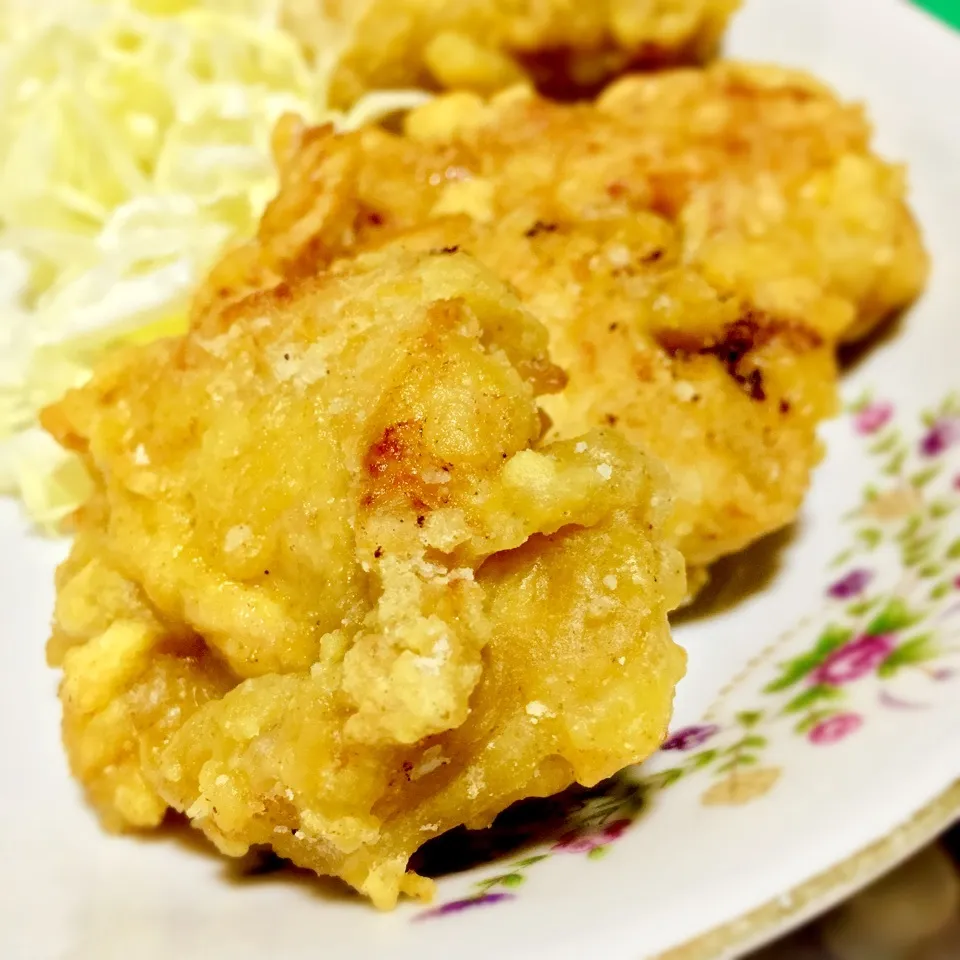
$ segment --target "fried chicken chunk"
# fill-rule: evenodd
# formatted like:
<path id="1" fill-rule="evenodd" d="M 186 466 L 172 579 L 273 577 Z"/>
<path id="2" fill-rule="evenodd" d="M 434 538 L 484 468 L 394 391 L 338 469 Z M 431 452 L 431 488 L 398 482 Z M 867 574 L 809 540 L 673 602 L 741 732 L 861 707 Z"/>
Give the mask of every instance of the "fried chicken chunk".
<path id="1" fill-rule="evenodd" d="M 73 769 L 108 825 L 151 827 L 169 807 L 182 811 L 228 855 L 265 843 L 303 867 L 341 877 L 384 908 L 402 893 L 429 894 L 430 883 L 406 871 L 410 855 L 428 839 L 461 824 L 480 828 L 516 799 L 553 793 L 575 781 L 591 784 L 655 751 L 665 733 L 685 655 L 670 639 L 666 615 L 684 595 L 683 559 L 666 543 L 669 509 L 663 472 L 612 430 L 545 445 L 536 395 L 560 387 L 563 375 L 547 358 L 547 334 L 500 282 L 464 254 L 366 255 L 335 273 L 252 296 L 182 338 L 131 348 L 106 360 L 90 383 L 45 412 L 44 423 L 63 444 L 82 453 L 97 491 L 77 516 L 75 547 L 58 573 L 58 596 L 49 658 L 63 668 L 64 737 Z"/>
<path id="2" fill-rule="evenodd" d="M 570 377 L 565 391 L 543 399 L 558 439 L 595 427 L 613 425 L 668 464 L 676 488 L 678 544 L 690 565 L 704 566 L 794 519 L 820 454 L 815 427 L 834 410 L 836 341 L 857 337 L 919 293 L 928 262 L 904 198 L 904 172 L 870 154 L 868 127 L 859 108 L 844 106 L 809 76 L 772 68 L 722 63 L 714 67 L 622 80 L 592 105 L 561 106 L 516 89 L 487 102 L 466 94 L 445 96 L 409 116 L 405 138 L 372 128 L 344 136 L 287 122 L 276 137 L 283 184 L 254 241 L 233 253 L 215 270 L 201 299 L 210 317 L 237 295 L 305 274 L 369 248 L 467 249 L 517 290 L 523 302 L 549 330 L 552 356 Z"/>
<path id="3" fill-rule="evenodd" d="M 346 108 L 370 91 L 406 87 L 465 90 L 489 95 L 528 77 L 549 94 L 569 97 L 597 92 L 607 80 L 629 69 L 701 62 L 712 55 L 739 0 L 601 0 L 585 3 L 569 0 L 542 0 L 517 4 L 516 0 L 284 0 L 288 26 L 319 56 L 338 50 L 331 86 L 332 105 Z"/>

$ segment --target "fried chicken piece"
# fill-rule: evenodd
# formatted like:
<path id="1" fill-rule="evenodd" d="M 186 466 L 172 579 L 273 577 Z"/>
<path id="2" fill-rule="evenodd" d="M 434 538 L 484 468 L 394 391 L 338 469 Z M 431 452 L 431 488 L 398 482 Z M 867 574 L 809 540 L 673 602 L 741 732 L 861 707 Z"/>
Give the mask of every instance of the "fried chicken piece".
<path id="1" fill-rule="evenodd" d="M 349 107 L 366 93 L 389 88 L 458 89 L 490 95 L 527 77 L 552 96 L 573 97 L 596 93 L 608 80 L 629 69 L 701 62 L 713 55 L 739 0 L 598 0 L 589 4 L 568 0 L 540 0 L 535 4 L 504 0 L 285 0 L 287 25 L 321 58 L 336 50 L 330 97 L 335 107 Z"/>
<path id="2" fill-rule="evenodd" d="M 305 131 L 289 118 L 278 129 L 276 150 L 282 178 L 281 193 L 265 215 L 255 251 L 258 267 L 282 276 L 315 270 L 319 261 L 353 253 L 392 234 L 460 213 L 481 224 L 523 214 L 533 223 L 558 224 L 597 220 L 628 221 L 641 211 L 657 213 L 675 225 L 684 261 L 724 293 L 748 300 L 759 310 L 810 326 L 832 340 L 854 340 L 913 299 L 924 286 L 929 262 L 905 199 L 905 172 L 870 153 L 870 130 L 860 107 L 840 103 L 828 89 L 806 74 L 771 67 L 724 62 L 702 70 L 681 70 L 627 78 L 611 86 L 595 104 L 560 105 L 515 87 L 486 102 L 469 94 L 448 94 L 409 114 L 405 139 L 374 128 L 337 140 L 323 127 Z"/>
<path id="3" fill-rule="evenodd" d="M 406 871 L 410 855 L 427 840 L 460 824 L 481 827 L 517 798 L 548 795 L 576 781 L 591 784 L 652 753 L 664 737 L 685 656 L 668 635 L 667 614 L 684 594 L 683 560 L 666 542 L 670 508 L 663 471 L 611 430 L 544 445 L 536 395 L 562 386 L 563 376 L 547 357 L 547 334 L 500 282 L 464 254 L 415 257 L 394 253 L 361 257 L 333 274 L 251 296 L 184 337 L 128 349 L 107 359 L 90 383 L 45 412 L 44 423 L 61 442 L 83 454 L 97 491 L 76 517 L 76 544 L 60 571 L 50 661 L 63 667 L 64 736 L 72 767 L 109 826 L 154 827 L 169 806 L 184 813 L 228 855 L 265 843 L 302 866 L 341 877 L 384 908 L 403 892 L 428 896 L 430 883 Z"/>
<path id="4" fill-rule="evenodd" d="M 569 375 L 566 389 L 540 399 L 552 422 L 547 439 L 570 439 L 595 427 L 615 428 L 668 464 L 675 500 L 673 536 L 690 566 L 703 566 L 794 520 L 822 451 L 815 432 L 820 421 L 834 411 L 837 373 L 833 349 L 816 330 L 759 312 L 743 301 L 721 295 L 698 274 L 684 268 L 672 229 L 658 217 L 640 214 L 628 225 L 597 222 L 545 230 L 509 219 L 497 227 L 443 223 L 404 234 L 381 250 L 430 250 L 455 241 L 502 276 L 509 276 L 526 305 L 551 330 L 550 355 Z"/>
<path id="5" fill-rule="evenodd" d="M 236 296 L 332 265 L 360 250 L 386 247 L 467 249 L 509 283 L 550 332 L 552 356 L 569 376 L 565 391 L 543 399 L 557 437 L 569 437 L 595 426 L 613 425 L 667 463 L 677 490 L 677 540 L 690 566 L 706 565 L 793 520 L 820 455 L 815 426 L 835 409 L 835 342 L 858 336 L 919 293 L 928 263 L 904 197 L 904 173 L 870 154 L 865 118 L 806 75 L 766 67 L 720 64 L 712 68 L 622 80 L 595 105 L 560 106 L 515 89 L 487 103 L 468 95 L 448 95 L 409 116 L 405 138 L 371 128 L 345 137 L 287 122 L 276 137 L 283 184 L 254 241 L 229 255 L 210 277 L 195 322 L 205 324 Z"/>

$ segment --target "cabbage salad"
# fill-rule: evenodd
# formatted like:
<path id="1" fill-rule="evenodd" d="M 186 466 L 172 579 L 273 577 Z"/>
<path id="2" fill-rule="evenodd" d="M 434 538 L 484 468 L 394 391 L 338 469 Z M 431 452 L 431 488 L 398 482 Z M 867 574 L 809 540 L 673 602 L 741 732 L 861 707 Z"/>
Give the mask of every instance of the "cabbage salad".
<path id="1" fill-rule="evenodd" d="M 312 122 L 330 118 L 344 129 L 423 101 L 427 95 L 412 90 L 375 94 L 344 116 L 327 111 L 326 90 L 335 49 L 312 62 L 282 26 L 283 0 L 6 0 L 0 8 L 0 444 L 0 493 L 20 496 L 34 522 L 50 532 L 84 499 L 89 485 L 80 462 L 60 449 L 37 425 L 38 410 L 87 378 L 101 353 L 112 346 L 182 331 L 191 293 L 227 242 L 250 235 L 276 186 L 269 149 L 272 127 L 282 114 L 292 110 Z"/>

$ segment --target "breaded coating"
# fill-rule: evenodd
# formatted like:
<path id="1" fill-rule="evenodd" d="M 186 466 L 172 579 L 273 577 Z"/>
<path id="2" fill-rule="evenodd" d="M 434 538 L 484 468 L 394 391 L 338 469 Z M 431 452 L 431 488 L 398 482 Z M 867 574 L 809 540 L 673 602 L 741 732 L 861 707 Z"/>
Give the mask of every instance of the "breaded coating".
<path id="1" fill-rule="evenodd" d="M 904 172 L 870 154 L 868 127 L 859 108 L 846 106 L 808 76 L 769 67 L 722 64 L 620 81 L 594 105 L 561 106 L 516 89 L 485 103 L 469 94 L 448 95 L 409 115 L 405 138 L 373 128 L 343 136 L 286 121 L 276 139 L 283 184 L 254 241 L 229 255 L 214 271 L 200 299 L 196 323 L 207 323 L 237 295 L 314 272 L 368 248 L 465 249 L 517 289 L 523 303 L 549 328 L 552 357 L 569 376 L 567 389 L 543 400 L 557 438 L 571 437 L 591 427 L 614 426 L 667 463 L 677 490 L 677 543 L 691 566 L 705 565 L 792 521 L 820 455 L 815 426 L 835 409 L 835 343 L 860 335 L 917 295 L 926 277 L 927 259 L 904 197 Z"/>
<path id="2" fill-rule="evenodd" d="M 362 257 L 334 273 L 249 297 L 184 337 L 128 349 L 107 359 L 89 384 L 45 412 L 44 423 L 60 442 L 82 453 L 97 491 L 77 516 L 74 550 L 61 568 L 50 660 L 63 668 L 64 736 L 72 767 L 106 823 L 116 828 L 156 826 L 169 806 L 184 813 L 228 855 L 265 843 L 303 867 L 341 877 L 384 908 L 402 892 L 429 895 L 430 883 L 405 871 L 411 854 L 425 841 L 460 824 L 482 827 L 514 800 L 556 792 L 574 781 L 591 784 L 654 752 L 665 734 L 685 655 L 670 639 L 666 618 L 685 593 L 682 557 L 668 543 L 669 500 L 663 471 L 610 429 L 546 445 L 536 395 L 561 387 L 564 377 L 547 357 L 547 333 L 496 278 L 464 254 L 407 255 L 393 251 Z"/>
<path id="3" fill-rule="evenodd" d="M 684 268 L 673 231 L 658 216 L 638 215 L 627 229 L 603 221 L 545 230 L 511 220 L 494 229 L 461 223 L 462 232 L 449 223 L 408 233 L 381 249 L 430 250 L 454 242 L 512 281 L 526 305 L 551 330 L 550 355 L 569 375 L 566 389 L 540 399 L 552 422 L 547 439 L 569 439 L 598 426 L 615 428 L 668 464 L 675 500 L 673 534 L 689 565 L 703 566 L 792 521 L 808 487 L 810 472 L 822 453 L 815 433 L 819 422 L 834 411 L 836 375 L 834 350 L 816 330 L 760 312 L 739 299 L 721 295 L 699 274 Z"/>
<path id="4" fill-rule="evenodd" d="M 369 92 L 392 88 L 410 88 L 464 90 L 489 95 L 527 78 L 551 96 L 572 97 L 595 93 L 610 79 L 628 70 L 703 62 L 713 55 L 739 0 L 547 0 L 530 3 L 513 0 L 283 0 L 287 24 L 317 56 L 334 59 L 330 99 L 335 107 L 347 108 Z"/>

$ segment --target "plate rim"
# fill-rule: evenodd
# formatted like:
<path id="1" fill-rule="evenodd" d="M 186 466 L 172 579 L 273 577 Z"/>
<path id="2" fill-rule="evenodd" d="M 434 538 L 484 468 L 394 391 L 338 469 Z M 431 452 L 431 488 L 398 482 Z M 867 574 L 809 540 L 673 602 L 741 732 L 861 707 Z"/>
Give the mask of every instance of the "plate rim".
<path id="1" fill-rule="evenodd" d="M 793 888 L 746 913 L 652 957 L 639 955 L 635 960 L 730 960 L 783 936 L 850 897 L 909 859 L 960 819 L 960 778 L 952 785 L 885 836 L 863 847 L 852 855 L 815 874 Z"/>

